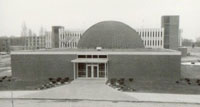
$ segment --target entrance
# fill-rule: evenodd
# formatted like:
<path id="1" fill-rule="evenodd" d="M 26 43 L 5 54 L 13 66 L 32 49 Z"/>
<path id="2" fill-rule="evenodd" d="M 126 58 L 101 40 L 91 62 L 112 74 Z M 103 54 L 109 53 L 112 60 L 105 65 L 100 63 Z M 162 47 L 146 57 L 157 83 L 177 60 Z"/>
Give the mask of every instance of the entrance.
<path id="1" fill-rule="evenodd" d="M 96 64 L 87 64 L 86 67 L 86 77 L 89 78 L 99 78 L 99 66 Z"/>

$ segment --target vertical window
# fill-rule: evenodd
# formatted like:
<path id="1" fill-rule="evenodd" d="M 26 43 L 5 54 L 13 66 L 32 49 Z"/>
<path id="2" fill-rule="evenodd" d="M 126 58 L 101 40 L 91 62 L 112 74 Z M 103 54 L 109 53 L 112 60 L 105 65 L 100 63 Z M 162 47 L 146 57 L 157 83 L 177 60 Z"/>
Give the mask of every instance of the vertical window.
<path id="1" fill-rule="evenodd" d="M 105 77 L 105 64 L 104 63 L 100 63 L 99 66 L 99 77 Z"/>
<path id="2" fill-rule="evenodd" d="M 86 64 L 84 63 L 78 63 L 78 77 L 86 77 Z"/>

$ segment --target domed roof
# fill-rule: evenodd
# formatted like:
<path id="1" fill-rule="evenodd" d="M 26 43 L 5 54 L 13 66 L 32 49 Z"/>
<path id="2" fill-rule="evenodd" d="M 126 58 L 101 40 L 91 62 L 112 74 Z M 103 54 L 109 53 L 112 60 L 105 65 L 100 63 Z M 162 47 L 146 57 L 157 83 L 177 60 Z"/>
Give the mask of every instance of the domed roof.
<path id="1" fill-rule="evenodd" d="M 86 31 L 85 31 L 80 40 L 78 44 L 78 48 L 92 48 L 101 47 L 107 49 L 111 49 L 132 48 L 130 49 L 137 48 L 144 48 L 143 42 L 137 32 L 129 26 L 123 23 L 115 21 L 102 21 L 104 22 L 100 22 L 92 26 Z"/>

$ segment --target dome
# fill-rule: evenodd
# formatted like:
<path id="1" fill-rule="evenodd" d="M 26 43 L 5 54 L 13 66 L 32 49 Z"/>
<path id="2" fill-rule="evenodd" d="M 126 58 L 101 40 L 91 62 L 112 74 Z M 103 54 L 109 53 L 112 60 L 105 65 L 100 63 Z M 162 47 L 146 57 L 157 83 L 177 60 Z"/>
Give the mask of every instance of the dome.
<path id="1" fill-rule="evenodd" d="M 102 21 L 104 22 L 100 22 L 92 26 L 87 30 L 84 32 L 78 44 L 78 48 L 82 48 L 86 49 L 91 48 L 101 47 L 105 49 L 122 49 L 120 48 L 126 49 L 140 48 L 144 48 L 144 46 L 142 40 L 136 31 L 129 26 L 121 22 L 113 21 Z"/>

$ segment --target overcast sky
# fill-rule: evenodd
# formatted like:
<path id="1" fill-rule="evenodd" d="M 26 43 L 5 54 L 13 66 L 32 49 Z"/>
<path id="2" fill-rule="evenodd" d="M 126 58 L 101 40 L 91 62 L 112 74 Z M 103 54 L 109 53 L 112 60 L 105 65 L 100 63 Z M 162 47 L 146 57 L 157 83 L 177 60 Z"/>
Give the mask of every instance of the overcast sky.
<path id="1" fill-rule="evenodd" d="M 100 21 L 107 20 L 115 20 L 123 22 L 129 25 L 134 28 L 161 28 L 161 16 L 166 15 L 180 15 L 180 27 L 183 31 L 182 36 L 186 38 L 194 39 L 200 36 L 200 0 L 0 0 L 0 36 L 6 35 L 10 36 L 11 35 L 20 36 L 21 28 L 23 22 L 25 22 L 28 28 L 32 29 L 34 32 L 38 33 L 40 28 L 42 26 L 48 30 L 50 30 L 52 25 L 61 25 L 70 30 L 84 30 L 96 23 Z"/>

